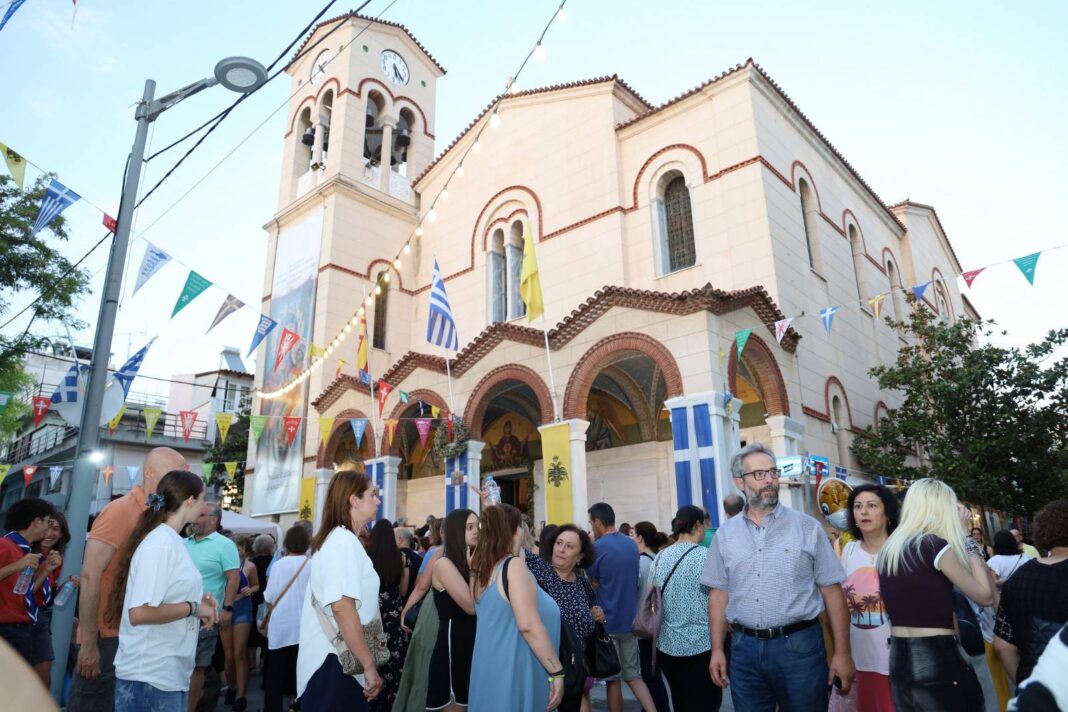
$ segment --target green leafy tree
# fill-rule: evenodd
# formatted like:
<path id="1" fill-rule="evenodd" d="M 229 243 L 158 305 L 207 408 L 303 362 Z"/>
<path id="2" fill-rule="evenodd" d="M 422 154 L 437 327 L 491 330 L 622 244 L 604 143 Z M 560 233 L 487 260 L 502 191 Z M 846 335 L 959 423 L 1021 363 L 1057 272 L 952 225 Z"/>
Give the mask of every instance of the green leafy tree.
<path id="1" fill-rule="evenodd" d="M 863 466 L 871 472 L 908 480 L 931 476 L 948 483 L 965 501 L 1029 515 L 1046 503 L 1068 493 L 1068 359 L 1060 348 L 1068 341 L 1068 329 L 1052 330 L 1042 341 L 1023 348 L 1004 348 L 987 341 L 994 332 L 991 323 L 964 319 L 949 325 L 909 297 L 913 309 L 908 322 L 891 322 L 908 343 L 899 350 L 896 363 L 870 370 L 881 389 L 900 392 L 904 401 L 855 438 L 851 449 Z"/>
<path id="2" fill-rule="evenodd" d="M 225 442 L 220 442 L 218 435 L 215 442 L 206 454 L 205 462 L 215 464 L 212 474 L 213 482 L 221 483 L 221 494 L 228 502 L 228 508 L 235 511 L 242 509 L 245 480 L 245 471 L 248 446 L 250 411 L 247 406 L 233 419 Z M 228 476 L 224 466 L 224 462 L 237 462 L 238 464 L 233 481 Z"/>
<path id="3" fill-rule="evenodd" d="M 0 325 L 14 316 L 13 307 L 20 308 L 29 296 L 40 297 L 28 312 L 28 325 L 22 330 L 0 334 L 0 392 L 16 392 L 32 383 L 33 379 L 22 372 L 22 361 L 26 352 L 41 349 L 46 339 L 32 334 L 32 324 L 47 321 L 62 321 L 75 329 L 84 328 L 85 324 L 73 318 L 73 310 L 78 299 L 88 293 L 88 272 L 76 268 L 55 246 L 68 241 L 65 218 L 61 215 L 55 218 L 46 229 L 31 237 L 31 232 L 51 175 L 39 176 L 30 191 L 22 191 L 8 175 L 0 175 Z M 23 418 L 31 411 L 26 404 L 12 401 L 0 415 L 0 437 L 19 431 Z"/>

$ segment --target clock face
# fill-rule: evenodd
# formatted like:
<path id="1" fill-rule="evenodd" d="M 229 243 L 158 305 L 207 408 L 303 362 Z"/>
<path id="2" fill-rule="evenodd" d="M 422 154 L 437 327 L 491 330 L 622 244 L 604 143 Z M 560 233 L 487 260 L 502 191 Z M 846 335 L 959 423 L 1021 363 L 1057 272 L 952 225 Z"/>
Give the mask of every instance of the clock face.
<path id="1" fill-rule="evenodd" d="M 409 82 L 410 76 L 408 66 L 400 55 L 394 51 L 390 50 L 386 50 L 381 53 L 381 57 L 380 61 L 382 70 L 388 79 L 397 86 L 404 86 Z"/>
<path id="2" fill-rule="evenodd" d="M 321 82 L 325 75 L 327 66 L 331 59 L 330 50 L 324 50 L 315 58 L 310 74 L 310 81 L 314 84 Z"/>

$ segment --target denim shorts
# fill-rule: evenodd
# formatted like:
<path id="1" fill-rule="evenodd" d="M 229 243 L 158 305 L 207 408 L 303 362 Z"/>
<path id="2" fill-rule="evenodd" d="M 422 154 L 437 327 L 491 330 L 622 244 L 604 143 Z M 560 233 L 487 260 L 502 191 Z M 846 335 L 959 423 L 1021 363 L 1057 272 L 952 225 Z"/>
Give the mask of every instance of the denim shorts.
<path id="1" fill-rule="evenodd" d="M 156 712 L 187 712 L 188 691 L 164 691 L 154 687 L 148 683 L 122 680 L 117 678 L 115 696 L 114 712 L 143 712 L 149 710 Z"/>

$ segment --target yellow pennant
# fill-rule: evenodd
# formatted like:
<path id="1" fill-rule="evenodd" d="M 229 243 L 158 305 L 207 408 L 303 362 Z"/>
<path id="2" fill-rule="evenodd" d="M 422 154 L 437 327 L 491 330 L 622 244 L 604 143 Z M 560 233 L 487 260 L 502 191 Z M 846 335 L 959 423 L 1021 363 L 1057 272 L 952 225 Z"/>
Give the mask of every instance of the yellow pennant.
<path id="1" fill-rule="evenodd" d="M 215 415 L 221 443 L 225 443 L 231 425 L 233 421 L 234 415 L 233 413 L 219 413 Z"/>
<path id="2" fill-rule="evenodd" d="M 388 438 L 389 445 L 392 446 L 393 441 L 394 437 L 399 421 L 395 419 L 388 419 L 384 422 L 387 430 Z"/>
<path id="3" fill-rule="evenodd" d="M 322 443 L 325 445 L 326 441 L 330 434 L 334 425 L 336 418 L 332 417 L 319 417 L 319 431 Z"/>
<path id="4" fill-rule="evenodd" d="M 431 404 L 430 410 L 431 408 L 431 414 L 434 419 L 438 418 L 440 414 L 440 408 L 436 406 L 432 405 Z"/>
<path id="5" fill-rule="evenodd" d="M 881 294 L 868 299 L 868 304 L 872 308 L 876 321 L 880 318 L 881 305 L 887 294 Z"/>
<path id="6" fill-rule="evenodd" d="M 322 357 L 325 356 L 326 350 L 324 348 L 312 343 L 309 349 L 309 353 L 312 358 Z"/>
<path id="7" fill-rule="evenodd" d="M 108 422 L 108 426 L 109 434 L 114 433 L 120 423 L 125 411 L 126 406 L 125 402 L 120 408 L 119 412 Z"/>
<path id="8" fill-rule="evenodd" d="M 561 524 L 573 521 L 571 465 L 569 445 L 569 423 L 559 423 L 538 428 L 541 434 L 544 468 L 546 507 L 546 523 Z"/>
<path id="9" fill-rule="evenodd" d="M 238 462 L 234 461 L 224 462 L 224 467 L 230 480 L 233 481 L 235 477 Z"/>
<path id="10" fill-rule="evenodd" d="M 0 152 L 3 156 L 10 172 L 20 190 L 24 188 L 24 182 L 26 167 L 26 160 L 13 150 L 8 147 L 4 144 L 0 143 Z"/>

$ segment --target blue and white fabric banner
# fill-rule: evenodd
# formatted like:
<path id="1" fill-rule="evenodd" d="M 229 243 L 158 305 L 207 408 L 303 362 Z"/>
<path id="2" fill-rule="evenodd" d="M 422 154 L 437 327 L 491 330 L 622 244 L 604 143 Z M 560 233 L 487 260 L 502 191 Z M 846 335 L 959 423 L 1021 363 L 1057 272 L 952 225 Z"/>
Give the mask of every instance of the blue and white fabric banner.
<path id="1" fill-rule="evenodd" d="M 459 351 L 459 341 L 455 322 L 447 296 L 445 285 L 437 261 L 435 257 L 429 302 L 429 309 L 426 338 L 429 343 L 455 351 Z"/>
<path id="2" fill-rule="evenodd" d="M 355 438 L 355 446 L 357 450 L 359 450 L 368 424 L 368 420 L 364 418 L 353 418 L 350 422 Z"/>
<path id="3" fill-rule="evenodd" d="M 54 491 L 62 475 L 64 468 L 63 466 L 52 466 L 49 468 L 50 478 L 50 489 Z"/>
<path id="4" fill-rule="evenodd" d="M 835 477 L 844 481 L 847 479 L 847 468 L 842 466 L 836 465 L 834 468 L 835 473 Z"/>
<path id="5" fill-rule="evenodd" d="M 123 389 L 124 395 L 124 399 L 129 396 L 130 387 L 139 370 L 148 350 L 157 338 L 153 337 L 145 346 L 131 357 L 114 375 L 114 379 L 119 382 Z"/>
<path id="6" fill-rule="evenodd" d="M 137 465 L 126 465 L 129 483 L 129 488 L 135 486 L 138 482 L 141 466 Z"/>
<path id="7" fill-rule="evenodd" d="M 25 0 L 13 0 L 8 6 L 6 11 L 0 22 L 0 29 L 1 31 L 16 11 L 24 4 Z"/>
<path id="8" fill-rule="evenodd" d="M 445 505 L 446 515 L 456 509 L 468 508 L 469 488 L 467 478 L 469 462 L 468 455 L 465 451 L 461 456 L 446 458 L 445 481 Z"/>
<path id="9" fill-rule="evenodd" d="M 260 319 L 253 337 L 251 345 L 248 352 L 247 357 L 252 354 L 263 340 L 278 324 L 275 320 L 265 315 L 261 314 Z"/>
<path id="10" fill-rule="evenodd" d="M 689 504 L 700 506 L 710 513 L 713 528 L 719 526 L 719 500 L 716 481 L 715 455 L 710 406 L 706 403 L 698 403 L 691 406 L 681 406 L 670 409 L 673 440 L 673 449 L 678 503 L 680 507 Z"/>
<path id="11" fill-rule="evenodd" d="M 51 397 L 52 404 L 67 403 L 76 403 L 80 400 L 79 386 L 78 382 L 80 373 L 86 373 L 90 370 L 90 366 L 85 364 L 74 364 L 68 371 Z"/>
<path id="12" fill-rule="evenodd" d="M 38 232 L 46 227 L 68 207 L 81 198 L 78 194 L 71 190 L 55 179 L 51 179 L 42 202 L 38 216 L 32 229 L 30 237 L 33 238 Z"/>
<path id="13" fill-rule="evenodd" d="M 150 243 L 148 243 L 142 259 L 137 275 L 133 294 L 135 295 L 140 288 L 165 265 L 172 259 L 169 254 Z"/>

